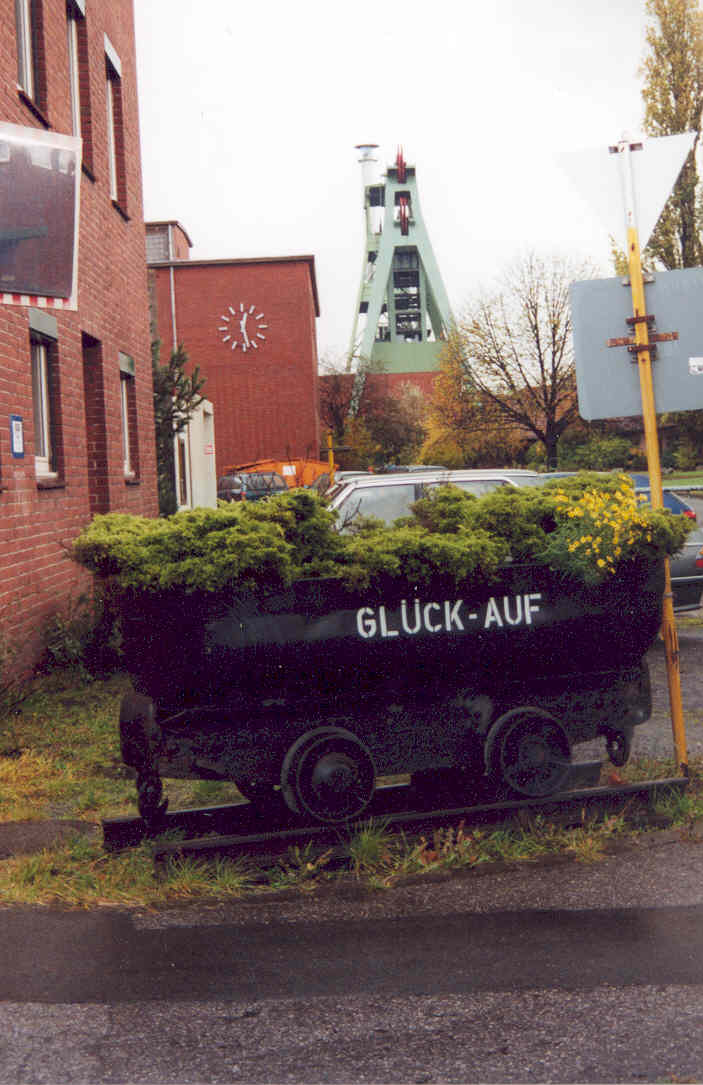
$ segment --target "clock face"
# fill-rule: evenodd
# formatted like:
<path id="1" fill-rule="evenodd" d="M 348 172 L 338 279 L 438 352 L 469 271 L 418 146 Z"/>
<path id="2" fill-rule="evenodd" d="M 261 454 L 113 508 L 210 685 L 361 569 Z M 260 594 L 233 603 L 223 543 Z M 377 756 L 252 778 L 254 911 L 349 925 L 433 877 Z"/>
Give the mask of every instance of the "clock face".
<path id="1" fill-rule="evenodd" d="M 250 305 L 240 302 L 237 308 L 228 305 L 226 312 L 221 315 L 222 323 L 218 327 L 223 343 L 227 344 L 232 351 L 239 349 L 244 353 L 250 350 L 259 350 L 265 342 L 268 325 L 264 322 L 265 318 L 263 312 L 257 310 L 256 305 Z"/>

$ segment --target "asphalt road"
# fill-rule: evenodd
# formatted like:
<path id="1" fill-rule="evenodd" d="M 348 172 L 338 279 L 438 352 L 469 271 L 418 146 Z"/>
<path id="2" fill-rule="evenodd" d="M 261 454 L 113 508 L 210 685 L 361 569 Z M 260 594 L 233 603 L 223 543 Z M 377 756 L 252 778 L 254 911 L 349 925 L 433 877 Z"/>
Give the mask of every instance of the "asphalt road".
<path id="1" fill-rule="evenodd" d="M 4 909 L 0 929 L 0 1082 L 502 1082 L 701 1081 L 703 1060 L 703 844 L 672 840 L 586 865 L 525 866 L 412 884 L 384 893 L 333 893 L 317 897 L 172 910 L 164 913 L 71 913 L 25 909 Z"/>

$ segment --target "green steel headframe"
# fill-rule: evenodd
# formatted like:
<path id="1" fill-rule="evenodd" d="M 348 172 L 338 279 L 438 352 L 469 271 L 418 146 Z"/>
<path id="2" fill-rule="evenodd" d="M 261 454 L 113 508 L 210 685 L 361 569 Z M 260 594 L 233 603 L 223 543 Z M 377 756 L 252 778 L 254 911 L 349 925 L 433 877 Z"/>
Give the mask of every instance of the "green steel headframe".
<path id="1" fill-rule="evenodd" d="M 360 397 L 366 372 L 377 368 L 388 373 L 412 373 L 437 369 L 439 352 L 449 332 L 451 317 L 447 295 L 423 220 L 418 195 L 415 166 L 407 165 L 400 148 L 394 165 L 388 167 L 383 181 L 373 180 L 374 152 L 377 145 L 358 145 L 364 176 L 364 201 L 366 232 L 362 272 L 346 369 L 357 372 L 352 408 L 353 413 Z"/>

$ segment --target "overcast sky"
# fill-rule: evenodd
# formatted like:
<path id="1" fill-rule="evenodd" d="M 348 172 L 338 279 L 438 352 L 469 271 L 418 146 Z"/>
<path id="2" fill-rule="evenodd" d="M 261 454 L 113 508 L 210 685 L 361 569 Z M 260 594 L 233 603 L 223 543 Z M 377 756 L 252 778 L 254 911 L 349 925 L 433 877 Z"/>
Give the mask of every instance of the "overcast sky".
<path id="1" fill-rule="evenodd" d="M 391 163 L 399 144 L 415 166 L 423 215 L 453 309 L 460 310 L 476 287 L 490 284 L 503 267 L 530 248 L 591 258 L 609 275 L 607 236 L 588 207 L 574 192 L 552 157 L 565 149 L 606 147 L 626 131 L 637 132 L 642 120 L 640 65 L 644 54 L 645 0 L 403 0 L 355 0 L 354 4 L 322 0 L 234 2 L 222 0 L 135 0 L 145 219 L 178 219 L 191 235 L 193 259 L 314 254 L 321 308 L 317 334 L 320 356 L 343 357 L 350 339 L 363 249 L 362 185 L 356 143 L 378 143 L 383 166 Z"/>

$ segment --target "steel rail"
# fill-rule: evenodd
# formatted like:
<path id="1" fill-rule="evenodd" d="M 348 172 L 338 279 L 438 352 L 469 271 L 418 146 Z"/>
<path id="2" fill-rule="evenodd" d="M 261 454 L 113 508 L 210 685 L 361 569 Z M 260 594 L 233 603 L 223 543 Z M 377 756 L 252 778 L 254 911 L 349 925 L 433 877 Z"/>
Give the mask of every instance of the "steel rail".
<path id="1" fill-rule="evenodd" d="M 152 835 L 154 863 L 158 868 L 175 856 L 187 856 L 202 858 L 254 856 L 260 864 L 278 861 L 293 846 L 309 846 L 317 851 L 332 849 L 332 858 L 342 862 L 348 859 L 348 843 L 356 830 L 374 820 L 389 829 L 416 837 L 459 822 L 475 825 L 525 819 L 540 814 L 552 818 L 563 825 L 583 823 L 585 811 L 590 815 L 603 810 L 615 810 L 632 805 L 651 804 L 658 792 L 686 789 L 687 777 L 671 777 L 609 787 L 581 786 L 544 799 L 516 799 L 500 801 L 477 795 L 471 805 L 436 807 L 437 793 L 419 792 L 409 784 L 387 785 L 379 788 L 372 803 L 360 819 L 336 825 L 312 824 L 288 811 L 282 804 L 263 810 L 247 803 L 178 811 L 166 814 L 157 827 L 150 830 L 140 817 L 103 820 L 104 846 L 111 851 L 135 845 Z M 575 765 L 571 783 L 592 779 L 599 762 Z M 187 834 L 183 840 L 167 839 L 173 831 Z"/>

